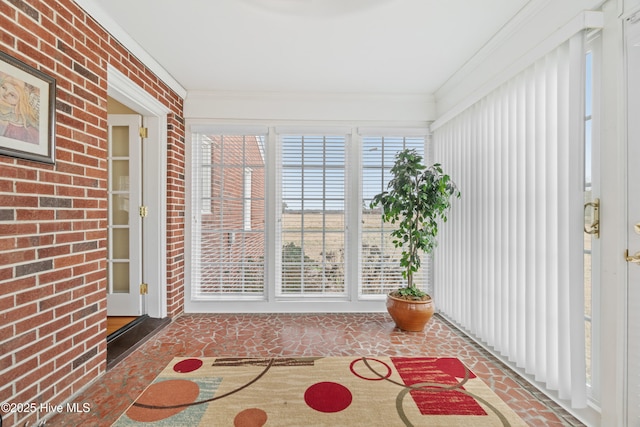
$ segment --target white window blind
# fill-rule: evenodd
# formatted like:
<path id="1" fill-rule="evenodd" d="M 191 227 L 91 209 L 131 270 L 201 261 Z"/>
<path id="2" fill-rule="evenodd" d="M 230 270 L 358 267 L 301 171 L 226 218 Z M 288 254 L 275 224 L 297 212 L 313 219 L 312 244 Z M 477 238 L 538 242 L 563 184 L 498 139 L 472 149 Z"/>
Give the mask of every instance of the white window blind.
<path id="1" fill-rule="evenodd" d="M 244 171 L 244 204 L 243 208 L 244 220 L 244 230 L 252 230 L 252 203 L 253 197 L 252 176 L 252 172 L 251 168 L 247 167 Z"/>
<path id="2" fill-rule="evenodd" d="M 328 296 L 345 295 L 345 177 L 346 169 L 345 146 L 345 136 L 325 136 L 281 135 L 281 159 L 280 174 L 282 207 L 280 221 L 279 246 L 282 250 L 281 267 L 278 295 L 283 296 L 299 295 Z"/>
<path id="3" fill-rule="evenodd" d="M 583 140 L 584 124 L 583 41 L 579 33 L 459 115 L 434 130 L 434 160 L 442 164 L 459 186 L 463 197 L 454 204 L 447 224 L 442 229 L 439 248 L 436 254 L 434 286 L 437 306 L 447 316 L 540 383 L 576 408 L 586 406 L 583 264 Z"/>
<path id="4" fill-rule="evenodd" d="M 243 310 L 265 312 L 297 310 L 352 311 L 379 309 L 387 290 L 397 287 L 402 274 L 397 265 L 399 254 L 387 237 L 390 232 L 388 225 L 382 224 L 380 213 L 367 208 L 371 198 L 385 187 L 397 152 L 404 148 L 414 148 L 423 153 L 426 147 L 424 134 L 410 130 L 410 136 L 380 135 L 378 130 L 362 135 L 350 133 L 356 128 L 328 128 L 299 133 L 280 133 L 283 129 L 272 127 L 267 134 L 241 133 L 221 134 L 215 127 L 191 126 L 193 140 L 190 148 L 190 218 L 187 280 L 190 288 L 189 310 L 220 312 Z M 424 262 L 420 285 L 428 291 L 429 262 Z"/>
<path id="5" fill-rule="evenodd" d="M 239 298 L 246 297 L 261 298 L 265 291 L 265 184 L 264 137 L 253 135 L 209 135 L 194 133 L 193 138 L 193 203 L 194 221 L 192 239 L 192 296 L 195 300 L 230 297 Z"/>
<path id="6" fill-rule="evenodd" d="M 373 295 L 386 294 L 390 291 L 398 288 L 399 284 L 407 282 L 402 278 L 402 270 L 399 266 L 399 261 L 401 257 L 401 248 L 395 248 L 392 242 L 391 232 L 394 227 L 382 221 L 382 215 L 379 207 L 371 209 L 369 204 L 375 195 L 387 189 L 387 185 L 391 178 L 390 170 L 395 162 L 395 157 L 398 152 L 406 148 L 414 149 L 424 157 L 425 149 L 425 137 L 397 137 L 363 136 L 362 141 L 361 181 L 362 185 L 362 223 L 360 260 L 361 264 L 361 278 L 359 289 L 359 295 Z M 430 263 L 425 259 L 420 270 L 414 276 L 415 284 L 422 289 L 427 290 Z"/>

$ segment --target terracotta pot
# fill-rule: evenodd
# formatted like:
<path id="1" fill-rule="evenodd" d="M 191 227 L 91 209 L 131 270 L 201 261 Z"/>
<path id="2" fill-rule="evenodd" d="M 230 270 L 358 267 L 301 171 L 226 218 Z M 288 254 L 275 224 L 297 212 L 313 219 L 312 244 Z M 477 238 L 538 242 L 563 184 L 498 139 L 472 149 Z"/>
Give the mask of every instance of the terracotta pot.
<path id="1" fill-rule="evenodd" d="M 407 331 L 413 331 L 417 332 L 422 331 L 434 313 L 435 310 L 432 298 L 424 301 L 414 301 L 406 300 L 387 295 L 387 300 L 386 305 L 388 311 L 398 328 Z"/>

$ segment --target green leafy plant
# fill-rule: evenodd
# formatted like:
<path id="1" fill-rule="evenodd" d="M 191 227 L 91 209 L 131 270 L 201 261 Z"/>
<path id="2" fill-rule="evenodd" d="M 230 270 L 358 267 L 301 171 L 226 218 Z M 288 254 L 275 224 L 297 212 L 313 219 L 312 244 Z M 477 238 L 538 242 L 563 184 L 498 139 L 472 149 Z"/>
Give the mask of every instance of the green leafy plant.
<path id="1" fill-rule="evenodd" d="M 455 184 L 448 175 L 444 174 L 440 164 L 435 164 L 430 167 L 424 166 L 422 156 L 412 149 L 406 149 L 397 153 L 395 163 L 391 170 L 392 178 L 389 182 L 386 190 L 374 196 L 370 205 L 371 209 L 381 206 L 384 221 L 395 225 L 395 229 L 391 232 L 394 246 L 402 248 L 400 264 L 403 269 L 402 274 L 408 285 L 397 290 L 392 295 L 408 299 L 418 300 L 427 298 L 427 294 L 418 288 L 413 281 L 413 275 L 421 266 L 421 253 L 431 253 L 437 244 L 439 220 L 447 222 L 447 214 L 453 197 L 460 198 L 460 193 Z"/>

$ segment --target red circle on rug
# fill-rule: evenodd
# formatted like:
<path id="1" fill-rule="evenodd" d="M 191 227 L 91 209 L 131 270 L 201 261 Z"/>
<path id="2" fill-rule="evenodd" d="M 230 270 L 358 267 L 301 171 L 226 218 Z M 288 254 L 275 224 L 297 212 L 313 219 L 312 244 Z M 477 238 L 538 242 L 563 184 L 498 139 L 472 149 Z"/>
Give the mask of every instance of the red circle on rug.
<path id="1" fill-rule="evenodd" d="M 187 373 L 192 372 L 198 369 L 203 365 L 203 361 L 199 359 L 193 358 L 189 358 L 191 359 L 186 359 L 179 362 L 174 365 L 173 370 L 179 373 Z"/>
<path id="2" fill-rule="evenodd" d="M 438 358 L 435 362 L 436 366 L 442 371 L 457 378 L 465 378 L 465 372 L 468 372 L 469 379 L 476 378 L 476 375 L 465 367 L 463 363 L 457 358 Z"/>
<path id="3" fill-rule="evenodd" d="M 341 411 L 347 408 L 352 403 L 352 394 L 346 387 L 340 384 L 332 382 L 320 382 L 309 387 L 304 394 L 305 401 L 309 407 L 320 412 L 329 413 L 333 413 Z"/>
<path id="4" fill-rule="evenodd" d="M 136 401 L 136 403 L 155 407 L 153 408 L 146 408 L 134 405 L 127 410 L 126 414 L 131 420 L 141 422 L 152 422 L 162 420 L 170 417 L 186 409 L 189 406 L 182 406 L 177 408 L 167 409 L 163 409 L 165 406 L 186 405 L 194 403 L 198 397 L 200 391 L 199 387 L 195 382 L 186 380 L 167 380 L 156 383 L 150 385 Z"/>
<path id="5" fill-rule="evenodd" d="M 374 381 L 383 380 L 388 378 L 392 375 L 392 370 L 389 365 L 384 362 L 377 359 L 366 358 L 367 362 L 372 362 L 370 361 L 376 362 L 380 364 L 386 368 L 387 372 L 384 376 L 380 377 L 366 367 L 366 363 L 364 369 L 373 377 L 369 378 L 357 373 L 355 369 L 355 365 L 359 362 L 364 362 L 363 358 L 352 361 L 350 365 L 350 369 L 353 374 L 359 378 L 366 380 Z M 371 366 L 372 370 L 375 367 Z"/>
<path id="6" fill-rule="evenodd" d="M 268 417 L 266 412 L 260 409 L 256 408 L 249 408 L 238 413 L 234 419 L 234 427 L 261 427 L 265 425 L 267 421 Z"/>

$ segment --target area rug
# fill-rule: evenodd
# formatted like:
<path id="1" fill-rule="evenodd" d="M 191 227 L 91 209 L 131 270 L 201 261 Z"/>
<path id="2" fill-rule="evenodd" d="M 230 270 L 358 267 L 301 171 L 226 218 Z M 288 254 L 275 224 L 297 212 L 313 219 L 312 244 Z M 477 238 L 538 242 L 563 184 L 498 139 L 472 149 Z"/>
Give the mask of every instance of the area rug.
<path id="1" fill-rule="evenodd" d="M 172 361 L 113 426 L 157 425 L 162 426 L 232 426 L 236 427 L 285 426 L 305 427 L 312 426 L 527 426 L 524 422 L 485 384 L 456 358 L 394 357 L 325 357 L 321 358 L 177 358 Z"/>

